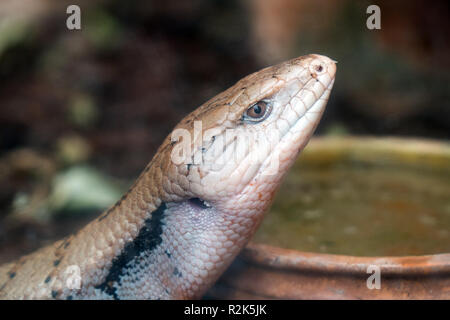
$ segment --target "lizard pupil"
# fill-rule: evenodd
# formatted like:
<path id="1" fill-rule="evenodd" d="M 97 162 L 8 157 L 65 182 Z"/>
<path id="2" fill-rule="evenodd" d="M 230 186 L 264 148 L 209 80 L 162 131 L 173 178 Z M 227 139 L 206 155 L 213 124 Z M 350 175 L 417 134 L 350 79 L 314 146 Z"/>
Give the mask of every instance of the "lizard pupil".
<path id="1" fill-rule="evenodd" d="M 261 113 L 262 109 L 259 105 L 255 105 L 253 108 L 254 113 L 259 114 Z"/>

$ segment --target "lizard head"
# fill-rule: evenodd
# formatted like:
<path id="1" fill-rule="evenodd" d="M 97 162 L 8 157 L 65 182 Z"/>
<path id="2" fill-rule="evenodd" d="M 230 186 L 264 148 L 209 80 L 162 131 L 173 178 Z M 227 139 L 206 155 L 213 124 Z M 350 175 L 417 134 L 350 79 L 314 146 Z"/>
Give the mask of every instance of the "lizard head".
<path id="1" fill-rule="evenodd" d="M 335 62 L 324 56 L 312 54 L 294 59 L 284 63 L 263 69 L 244 78 L 227 90 L 208 101 L 181 121 L 169 137 L 171 146 L 170 155 L 172 165 L 168 168 L 175 180 L 165 183 L 172 193 L 179 194 L 181 198 L 192 197 L 217 205 L 227 199 L 237 201 L 245 199 L 251 207 L 256 205 L 252 202 L 257 201 L 263 206 L 272 199 L 280 180 L 308 141 L 320 119 L 328 99 L 334 81 L 336 69 Z"/>

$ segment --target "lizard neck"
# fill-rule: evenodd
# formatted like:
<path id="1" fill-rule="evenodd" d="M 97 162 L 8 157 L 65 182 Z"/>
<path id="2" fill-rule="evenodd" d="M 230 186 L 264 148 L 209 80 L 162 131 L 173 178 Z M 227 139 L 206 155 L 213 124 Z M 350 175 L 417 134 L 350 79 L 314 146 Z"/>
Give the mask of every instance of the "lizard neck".
<path id="1" fill-rule="evenodd" d="M 251 237 L 262 218 L 262 214 L 236 212 L 231 208 L 223 208 L 207 207 L 198 199 L 191 199 L 179 202 L 162 203 L 140 226 L 140 230 L 133 240 L 125 244 L 120 254 L 113 259 L 112 264 L 103 282 L 95 287 L 103 295 L 108 295 L 112 298 L 121 299 L 132 299 L 137 296 L 146 299 L 164 299 L 199 298 L 217 279 Z"/>

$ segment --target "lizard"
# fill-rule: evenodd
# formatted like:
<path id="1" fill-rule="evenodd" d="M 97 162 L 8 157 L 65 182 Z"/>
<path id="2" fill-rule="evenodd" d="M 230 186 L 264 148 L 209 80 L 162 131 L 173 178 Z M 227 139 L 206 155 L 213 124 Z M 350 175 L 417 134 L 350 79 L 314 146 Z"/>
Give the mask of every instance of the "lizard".
<path id="1" fill-rule="evenodd" d="M 76 233 L 12 262 L 0 266 L 0 299 L 198 299 L 211 287 L 251 238 L 267 211 L 284 176 L 312 135 L 323 113 L 335 80 L 336 62 L 327 57 L 315 53 L 292 59 L 248 75 L 186 116 L 165 139 L 152 159 L 125 195 L 114 205 Z M 254 138 L 245 140 L 242 136 Z"/>

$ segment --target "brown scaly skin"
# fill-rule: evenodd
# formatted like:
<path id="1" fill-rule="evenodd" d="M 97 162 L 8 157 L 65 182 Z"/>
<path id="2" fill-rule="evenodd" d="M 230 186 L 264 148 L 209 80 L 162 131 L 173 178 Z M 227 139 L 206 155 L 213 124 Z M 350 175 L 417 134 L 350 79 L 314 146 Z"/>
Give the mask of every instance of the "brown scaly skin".
<path id="1" fill-rule="evenodd" d="M 229 159 L 217 167 L 219 156 L 213 156 L 211 161 L 176 164 L 172 156 L 179 141 L 172 141 L 172 134 L 166 138 L 151 161 L 127 194 L 112 207 L 77 233 L 13 262 L 0 266 L 0 299 L 173 299 L 198 298 L 214 283 L 252 236 L 270 204 L 283 176 L 311 136 L 321 116 L 334 81 L 335 65 L 331 59 L 317 55 L 307 55 L 273 66 L 247 76 L 225 91 L 208 101 L 183 119 L 175 129 L 185 128 L 193 138 L 189 145 L 193 151 L 191 160 L 200 155 L 208 157 L 221 138 L 226 147 L 236 147 L 235 141 L 226 137 L 226 129 L 235 130 L 239 136 L 251 132 L 262 134 L 261 141 L 269 141 L 264 148 L 251 143 L 248 149 L 238 153 L 234 162 Z M 248 110 L 261 102 L 270 110 L 262 120 L 253 121 Z M 194 131 L 196 121 L 201 121 L 201 135 L 209 129 L 214 129 L 213 138 L 199 143 Z M 270 173 L 268 167 L 276 159 L 278 165 L 275 173 Z M 249 162 L 249 155 L 258 155 L 260 162 Z"/>

